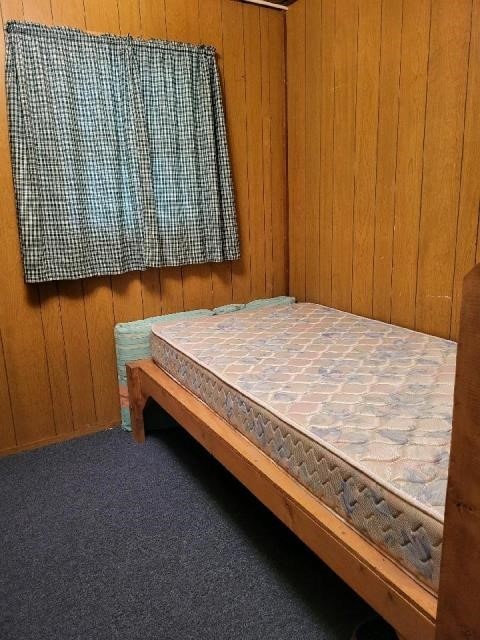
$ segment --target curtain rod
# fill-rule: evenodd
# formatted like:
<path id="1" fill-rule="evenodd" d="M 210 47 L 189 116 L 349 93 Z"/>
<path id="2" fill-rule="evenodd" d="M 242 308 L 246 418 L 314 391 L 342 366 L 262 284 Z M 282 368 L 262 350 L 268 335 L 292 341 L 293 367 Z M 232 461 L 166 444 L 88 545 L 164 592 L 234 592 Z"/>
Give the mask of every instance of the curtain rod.
<path id="1" fill-rule="evenodd" d="M 274 9 L 277 9 L 286 11 L 288 10 L 288 6 L 266 1 L 267 0 L 241 0 L 239 1 L 257 5 Z"/>

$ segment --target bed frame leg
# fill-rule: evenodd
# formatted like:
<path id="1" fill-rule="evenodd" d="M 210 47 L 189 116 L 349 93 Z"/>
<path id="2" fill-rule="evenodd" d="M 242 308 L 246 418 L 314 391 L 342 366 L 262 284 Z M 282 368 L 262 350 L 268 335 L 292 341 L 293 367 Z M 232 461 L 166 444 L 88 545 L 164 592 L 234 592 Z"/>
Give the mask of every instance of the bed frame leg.
<path id="1" fill-rule="evenodd" d="M 452 437 L 445 517 L 436 632 L 436 640 L 480 639 L 480 334 L 480 265 L 477 265 L 466 277 L 463 284 L 463 293 L 455 384 Z"/>
<path id="2" fill-rule="evenodd" d="M 131 420 L 133 435 L 136 442 L 141 443 L 145 442 L 145 429 L 143 413 L 147 400 L 142 391 L 139 367 L 132 363 L 126 365 Z"/>

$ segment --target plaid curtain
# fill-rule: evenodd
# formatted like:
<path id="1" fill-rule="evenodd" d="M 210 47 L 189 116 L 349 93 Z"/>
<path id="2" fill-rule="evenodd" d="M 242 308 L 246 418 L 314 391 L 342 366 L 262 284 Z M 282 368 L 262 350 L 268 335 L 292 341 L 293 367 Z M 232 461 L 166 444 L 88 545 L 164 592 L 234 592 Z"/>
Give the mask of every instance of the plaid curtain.
<path id="1" fill-rule="evenodd" d="M 79 278 L 156 267 L 234 260 L 239 257 L 238 235 L 221 93 L 214 48 L 205 46 L 106 35 L 97 37 L 74 29 L 16 22 L 7 24 L 7 85 L 11 148 L 25 280 L 29 282 Z"/>

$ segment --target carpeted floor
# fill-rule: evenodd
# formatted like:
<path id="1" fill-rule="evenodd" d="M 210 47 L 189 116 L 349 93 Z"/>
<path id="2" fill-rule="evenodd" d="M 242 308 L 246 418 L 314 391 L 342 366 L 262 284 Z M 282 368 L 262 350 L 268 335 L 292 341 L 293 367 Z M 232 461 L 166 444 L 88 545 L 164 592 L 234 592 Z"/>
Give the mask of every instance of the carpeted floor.
<path id="1" fill-rule="evenodd" d="M 114 430 L 0 460 L 0 637 L 4 640 L 91 640 L 95 639 L 156 640 L 349 640 L 354 625 L 372 615 L 368 607 L 333 574 L 210 456 L 178 428 L 149 435 L 145 446 L 134 445 L 129 434 Z"/>

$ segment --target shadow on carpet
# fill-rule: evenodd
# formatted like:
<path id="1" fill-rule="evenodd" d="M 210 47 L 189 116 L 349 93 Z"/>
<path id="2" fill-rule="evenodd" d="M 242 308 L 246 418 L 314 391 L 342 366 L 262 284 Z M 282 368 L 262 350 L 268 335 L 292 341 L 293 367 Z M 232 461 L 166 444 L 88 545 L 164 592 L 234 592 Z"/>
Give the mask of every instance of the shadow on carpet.
<path id="1" fill-rule="evenodd" d="M 136 639 L 149 640 L 349 640 L 354 626 L 373 612 L 225 470 L 199 446 L 180 428 L 150 434 L 144 446 L 134 445 L 130 435 L 116 429 L 0 460 L 0 637 L 4 640 Z"/>

